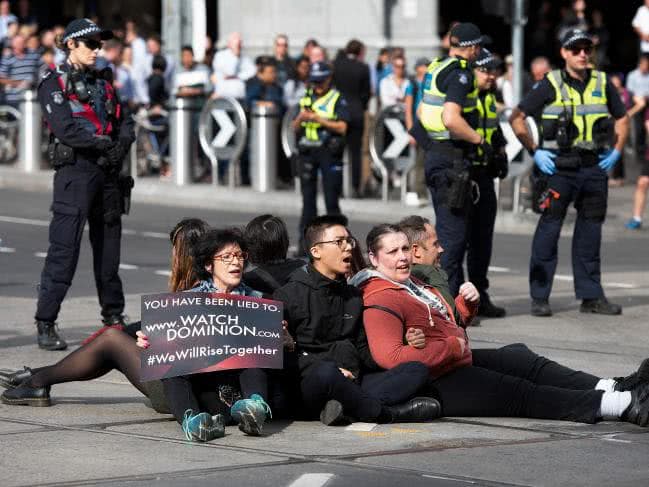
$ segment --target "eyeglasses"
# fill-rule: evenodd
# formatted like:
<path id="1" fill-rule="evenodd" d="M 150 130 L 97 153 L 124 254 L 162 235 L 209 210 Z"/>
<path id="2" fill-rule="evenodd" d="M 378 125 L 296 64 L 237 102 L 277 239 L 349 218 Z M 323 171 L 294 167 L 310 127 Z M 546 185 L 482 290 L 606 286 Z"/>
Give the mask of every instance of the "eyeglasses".
<path id="1" fill-rule="evenodd" d="M 97 50 L 101 48 L 102 46 L 102 42 L 97 40 L 91 39 L 79 39 L 82 43 L 86 45 L 90 50 Z"/>
<path id="2" fill-rule="evenodd" d="M 312 245 L 329 244 L 333 243 L 337 245 L 340 250 L 345 248 L 346 244 L 350 245 L 352 249 L 355 248 L 357 243 L 355 237 L 346 237 L 340 238 L 334 240 L 317 242 Z"/>
<path id="3" fill-rule="evenodd" d="M 591 46 L 576 46 L 574 47 L 570 47 L 568 50 L 574 55 L 578 55 L 583 51 L 586 55 L 590 55 L 593 51 L 593 47 Z"/>
<path id="4" fill-rule="evenodd" d="M 248 252 L 238 252 L 236 253 L 227 253 L 219 255 L 214 256 L 212 260 L 219 260 L 225 264 L 231 264 L 235 258 L 239 261 L 245 262 L 248 258 Z"/>

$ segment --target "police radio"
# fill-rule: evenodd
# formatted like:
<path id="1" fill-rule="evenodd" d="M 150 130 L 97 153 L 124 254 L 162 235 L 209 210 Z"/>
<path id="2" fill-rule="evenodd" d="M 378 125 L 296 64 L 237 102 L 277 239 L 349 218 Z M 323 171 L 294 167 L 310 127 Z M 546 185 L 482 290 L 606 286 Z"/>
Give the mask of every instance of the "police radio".
<path id="1" fill-rule="evenodd" d="M 80 71 L 74 70 L 70 72 L 70 81 L 72 88 L 72 90 L 77 97 L 80 102 L 85 103 L 89 101 L 90 97 L 86 83 L 83 75 Z"/>

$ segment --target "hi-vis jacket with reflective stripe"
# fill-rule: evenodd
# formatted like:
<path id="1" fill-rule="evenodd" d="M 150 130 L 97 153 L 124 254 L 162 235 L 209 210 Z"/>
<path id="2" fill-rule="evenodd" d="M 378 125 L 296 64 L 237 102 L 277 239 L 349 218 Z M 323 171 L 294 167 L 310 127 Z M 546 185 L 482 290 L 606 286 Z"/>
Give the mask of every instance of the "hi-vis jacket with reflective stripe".
<path id="1" fill-rule="evenodd" d="M 308 90 L 304 96 L 300 100 L 299 104 L 301 109 L 309 108 L 320 117 L 329 120 L 333 120 L 337 119 L 335 111 L 336 104 L 341 95 L 339 91 L 331 88 L 325 95 L 313 101 L 313 94 L 312 90 Z M 321 124 L 310 121 L 300 123 L 304 130 L 304 135 L 300 143 L 306 143 L 308 145 L 321 145 L 322 139 L 319 129 L 321 129 Z"/>
<path id="2" fill-rule="evenodd" d="M 479 117 L 476 129 L 477 132 L 484 137 L 485 141 L 491 145 L 492 143 L 492 136 L 499 127 L 498 116 L 496 106 L 496 98 L 494 94 L 490 92 L 488 92 L 483 96 L 478 95 L 476 99 L 476 109 Z M 473 161 L 473 165 L 487 165 L 489 161 L 481 161 Z M 478 155 L 482 155 L 482 150 L 478 148 Z"/>
<path id="3" fill-rule="evenodd" d="M 593 139 L 593 128 L 598 120 L 609 117 L 610 113 L 607 105 L 606 88 L 606 74 L 600 71 L 592 70 L 583 95 L 564 81 L 564 76 L 568 76 L 561 70 L 554 70 L 547 74 L 548 80 L 555 89 L 555 98 L 552 103 L 544 107 L 542 114 L 543 142 L 543 147 L 547 149 L 558 149 L 555 138 L 557 129 L 557 119 L 565 110 L 567 118 L 571 119 L 577 130 L 578 134 L 573 143 L 573 148 L 597 150 Z"/>
<path id="4" fill-rule="evenodd" d="M 421 105 L 420 120 L 422 125 L 427 131 L 430 137 L 436 140 L 448 140 L 452 137 L 442 121 L 443 106 L 446 99 L 446 94 L 440 90 L 437 83 L 439 75 L 444 71 L 448 69 L 459 69 L 468 70 L 468 63 L 466 60 L 453 57 L 437 58 L 432 61 L 427 70 L 427 77 L 431 78 L 424 86 L 423 96 Z M 474 90 L 467 95 L 463 108 L 463 116 L 475 111 L 478 91 L 474 80 Z"/>

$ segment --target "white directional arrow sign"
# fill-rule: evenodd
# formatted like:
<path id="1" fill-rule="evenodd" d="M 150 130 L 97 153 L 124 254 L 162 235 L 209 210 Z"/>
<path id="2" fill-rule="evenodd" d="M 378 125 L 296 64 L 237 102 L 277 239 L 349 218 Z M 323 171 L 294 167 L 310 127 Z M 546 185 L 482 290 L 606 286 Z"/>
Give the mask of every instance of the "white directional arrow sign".
<path id="1" fill-rule="evenodd" d="M 409 143 L 409 135 L 400 120 L 396 118 L 386 118 L 384 123 L 388 128 L 393 137 L 393 140 L 383 153 L 383 157 L 387 159 L 392 159 L 397 158 L 408 145 Z"/>
<path id="2" fill-rule="evenodd" d="M 227 111 L 223 109 L 216 109 L 216 108 L 211 111 L 211 115 L 218 124 L 220 128 L 218 132 L 211 143 L 212 146 L 218 148 L 222 148 L 226 147 L 237 129 L 236 125 L 234 124 Z"/>

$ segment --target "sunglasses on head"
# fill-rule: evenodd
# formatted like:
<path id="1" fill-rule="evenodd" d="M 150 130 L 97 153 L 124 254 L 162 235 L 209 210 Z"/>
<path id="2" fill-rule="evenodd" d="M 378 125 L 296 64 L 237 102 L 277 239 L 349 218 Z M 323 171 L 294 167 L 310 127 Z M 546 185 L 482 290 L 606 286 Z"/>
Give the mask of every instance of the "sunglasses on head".
<path id="1" fill-rule="evenodd" d="M 82 38 L 78 40 L 81 42 L 87 47 L 92 50 L 96 50 L 101 48 L 102 46 L 102 42 L 98 40 Z"/>
<path id="2" fill-rule="evenodd" d="M 584 45 L 580 46 L 576 46 L 570 47 L 568 49 L 573 55 L 577 55 L 581 53 L 582 51 L 586 54 L 589 55 L 591 54 L 593 50 L 593 46 L 589 45 Z"/>

